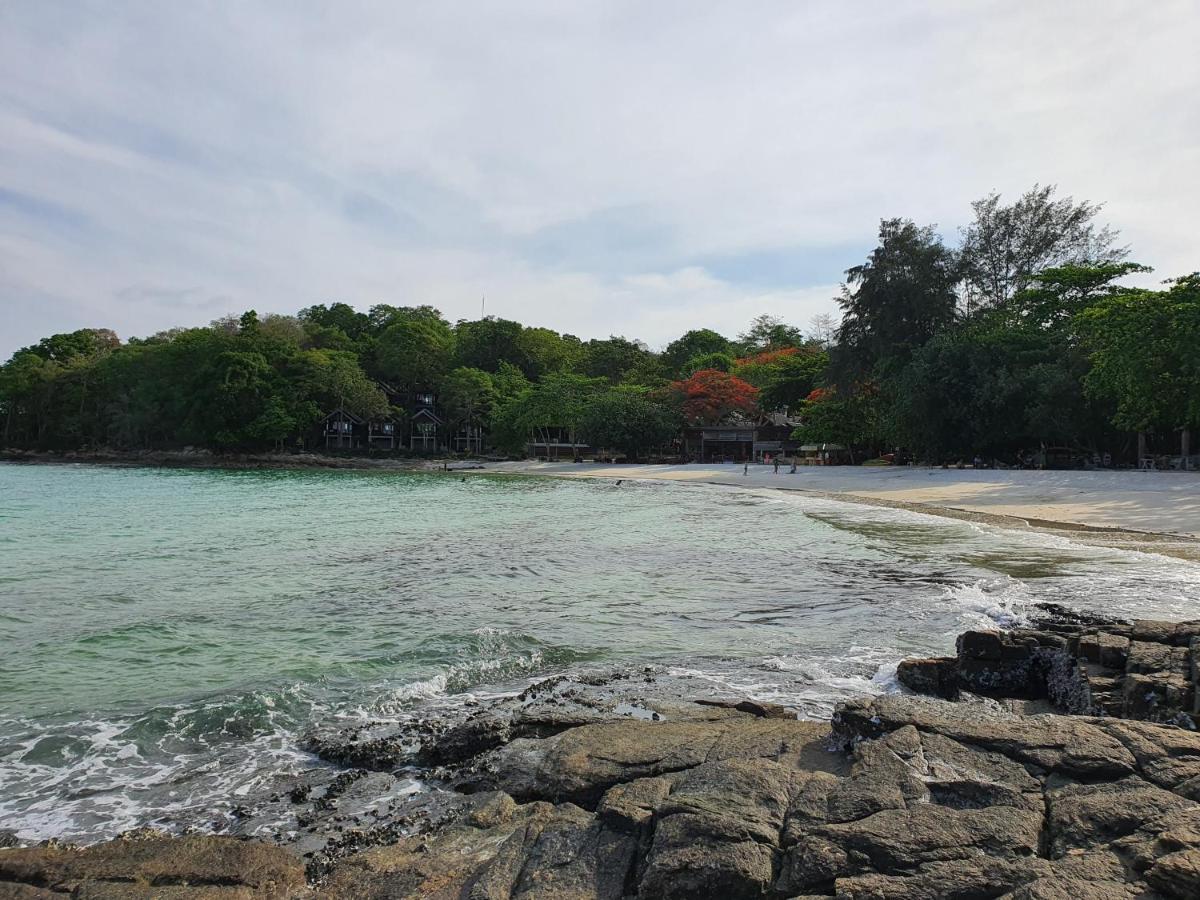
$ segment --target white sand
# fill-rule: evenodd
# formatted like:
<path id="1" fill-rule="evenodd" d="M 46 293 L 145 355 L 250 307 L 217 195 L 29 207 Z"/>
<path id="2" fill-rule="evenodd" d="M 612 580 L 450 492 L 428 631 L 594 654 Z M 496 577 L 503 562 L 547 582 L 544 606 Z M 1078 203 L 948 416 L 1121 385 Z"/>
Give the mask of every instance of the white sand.
<path id="1" fill-rule="evenodd" d="M 801 467 L 793 476 L 784 465 L 776 475 L 771 466 L 751 465 L 746 477 L 741 465 L 616 465 L 524 462 L 489 464 L 488 470 L 577 477 L 679 480 L 830 493 L 927 508 L 929 512 L 948 510 L 1095 527 L 1200 537 L 1200 472 L 975 470 L 905 467 Z"/>

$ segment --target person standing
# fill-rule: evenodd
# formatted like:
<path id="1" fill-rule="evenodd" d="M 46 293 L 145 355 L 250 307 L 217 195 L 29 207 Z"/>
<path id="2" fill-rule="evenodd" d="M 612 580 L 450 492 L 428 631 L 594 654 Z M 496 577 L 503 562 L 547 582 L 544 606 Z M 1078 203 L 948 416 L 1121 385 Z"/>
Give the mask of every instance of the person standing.
<path id="1" fill-rule="evenodd" d="M 745 462 L 744 463 L 744 473 L 743 471 L 744 476 L 748 476 L 748 461 L 747 461 Z"/>
<path id="2" fill-rule="evenodd" d="M 774 474 L 778 475 L 779 471 L 779 459 L 777 455 L 773 461 Z"/>

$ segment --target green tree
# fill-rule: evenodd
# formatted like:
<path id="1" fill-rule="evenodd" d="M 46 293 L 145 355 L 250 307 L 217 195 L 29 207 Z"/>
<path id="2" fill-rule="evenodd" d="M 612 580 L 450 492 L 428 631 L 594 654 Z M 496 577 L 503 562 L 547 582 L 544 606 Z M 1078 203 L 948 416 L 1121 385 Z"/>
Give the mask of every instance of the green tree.
<path id="1" fill-rule="evenodd" d="M 550 329 L 545 328 L 527 327 L 522 329 L 516 340 L 516 346 L 521 358 L 519 363 L 523 371 L 531 378 L 540 378 L 550 373 L 567 371 L 574 367 L 583 353 L 578 339 L 569 339 Z"/>
<path id="2" fill-rule="evenodd" d="M 722 372 L 732 372 L 738 363 L 730 353 L 724 352 L 702 353 L 692 358 L 682 367 L 681 375 L 688 376 L 703 370 L 714 370 Z"/>
<path id="3" fill-rule="evenodd" d="M 1106 226 L 1098 227 L 1095 221 L 1102 207 L 1085 202 L 1076 203 L 1071 197 L 1055 199 L 1056 186 L 1035 186 L 1010 206 L 1002 205 L 999 193 L 994 193 L 973 203 L 974 221 L 964 230 L 961 251 L 962 272 L 965 278 L 968 311 L 1004 305 L 1028 285 L 1038 273 L 1050 268 L 1117 263 L 1127 255 L 1127 249 L 1115 245 L 1118 233 Z"/>
<path id="4" fill-rule="evenodd" d="M 1109 398 L 1117 405 L 1113 421 L 1118 427 L 1140 432 L 1155 427 L 1200 426 L 1200 275 L 1195 274 L 1175 280 L 1168 291 L 1131 291 L 1105 296 L 1079 313 L 1078 322 L 1089 347 L 1092 366 L 1084 381 L 1091 394 Z"/>
<path id="5" fill-rule="evenodd" d="M 611 336 L 602 340 L 596 339 L 585 342 L 577 366 L 580 373 L 590 377 L 603 377 L 613 384 L 623 381 L 629 372 L 653 356 L 644 344 L 621 337 Z"/>
<path id="6" fill-rule="evenodd" d="M 796 347 L 768 351 L 738 361 L 732 372 L 759 389 L 759 404 L 764 413 L 783 409 L 795 409 L 813 391 L 824 376 L 829 364 L 828 353 L 806 345 L 802 348 Z"/>
<path id="7" fill-rule="evenodd" d="M 913 351 L 955 320 L 957 269 L 954 253 L 946 248 L 932 226 L 920 227 L 908 220 L 892 219 L 881 221 L 878 246 L 864 264 L 848 269 L 839 304 L 843 311 L 834 358 L 833 372 L 837 383 L 847 390 L 855 383 L 898 368 L 906 362 Z"/>
<path id="8" fill-rule="evenodd" d="M 635 461 L 643 457 L 647 452 L 667 445 L 679 432 L 682 422 L 677 408 L 654 398 L 645 388 L 617 387 L 597 394 L 587 402 L 580 424 L 580 432 L 586 442 L 596 449 L 607 449 L 619 451 Z"/>
<path id="9" fill-rule="evenodd" d="M 528 375 L 536 374 L 527 370 L 528 362 L 519 344 L 523 329 L 520 323 L 490 316 L 479 320 L 469 321 L 459 321 L 455 327 L 457 342 L 457 365 L 481 370 L 496 374 L 502 361 L 517 366 Z"/>
<path id="10" fill-rule="evenodd" d="M 764 314 L 755 318 L 746 332 L 738 336 L 738 342 L 744 354 L 749 355 L 775 350 L 800 347 L 806 342 L 800 329 L 788 325 L 780 318 Z"/>
<path id="11" fill-rule="evenodd" d="M 490 374 L 478 369 L 459 367 L 449 373 L 443 384 L 440 399 L 452 428 L 485 428 L 489 425 L 498 397 L 496 387 Z"/>
<path id="12" fill-rule="evenodd" d="M 802 424 L 793 431 L 792 440 L 810 444 L 836 444 L 848 448 L 852 462 L 857 455 L 873 455 L 888 444 L 883 410 L 878 391 L 871 385 L 865 385 L 852 395 L 818 389 L 802 406 L 800 413 Z"/>
<path id="13" fill-rule="evenodd" d="M 420 310 L 398 310 L 388 319 L 390 323 L 378 338 L 374 353 L 377 368 L 381 376 L 407 391 L 437 386 L 451 367 L 454 356 L 455 336 L 448 323 L 439 316 L 431 316 Z"/>
<path id="14" fill-rule="evenodd" d="M 662 355 L 661 360 L 669 375 L 676 377 L 684 373 L 685 366 L 693 359 L 704 354 L 717 353 L 732 354 L 734 350 L 732 343 L 720 334 L 709 329 L 690 330 L 679 338 L 667 345 Z"/>

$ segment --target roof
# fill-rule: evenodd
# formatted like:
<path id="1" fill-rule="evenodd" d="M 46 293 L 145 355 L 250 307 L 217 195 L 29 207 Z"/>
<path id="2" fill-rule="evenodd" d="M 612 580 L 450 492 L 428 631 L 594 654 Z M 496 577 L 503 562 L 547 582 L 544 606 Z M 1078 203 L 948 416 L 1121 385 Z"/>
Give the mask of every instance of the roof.
<path id="1" fill-rule="evenodd" d="M 443 424 L 443 420 L 440 418 L 427 407 L 422 407 L 412 414 L 411 419 L 415 421 L 417 419 L 423 417 L 428 418 L 439 424 Z"/>
<path id="2" fill-rule="evenodd" d="M 340 407 L 328 413 L 323 419 L 327 421 L 339 415 L 357 424 L 361 424 L 364 420 Z"/>

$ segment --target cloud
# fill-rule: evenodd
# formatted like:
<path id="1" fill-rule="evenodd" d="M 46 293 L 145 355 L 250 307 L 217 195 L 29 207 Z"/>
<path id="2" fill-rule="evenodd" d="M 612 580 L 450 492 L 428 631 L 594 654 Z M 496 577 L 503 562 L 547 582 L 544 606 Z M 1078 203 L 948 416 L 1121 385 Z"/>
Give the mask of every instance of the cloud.
<path id="1" fill-rule="evenodd" d="M 476 316 L 484 294 L 491 312 L 589 337 L 614 332 L 662 344 L 692 326 L 736 332 L 761 311 L 804 325 L 815 311 L 830 310 L 839 272 L 862 260 L 884 215 L 938 223 L 949 239 L 969 215 L 969 201 L 995 188 L 1011 196 L 1038 181 L 1098 202 L 1141 260 L 1164 276 L 1195 269 L 1195 212 L 1200 206 L 1200 120 L 1193 97 L 1200 86 L 1200 14 L 1191 2 L 859 3 L 528 2 L 397 5 L 369 2 L 12 4 L 0 12 L 0 358 L 47 333 L 92 325 L 140 335 L 241 310 L 287 311 L 324 301 L 434 303 L 451 318 Z"/>

